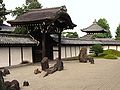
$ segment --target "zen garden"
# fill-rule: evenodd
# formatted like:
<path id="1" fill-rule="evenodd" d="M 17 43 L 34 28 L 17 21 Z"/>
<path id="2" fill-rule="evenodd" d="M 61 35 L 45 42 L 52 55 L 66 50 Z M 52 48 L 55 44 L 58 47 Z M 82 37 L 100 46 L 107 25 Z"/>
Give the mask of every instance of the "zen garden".
<path id="1" fill-rule="evenodd" d="M 66 5 L 56 7 L 44 8 L 38 0 L 26 0 L 26 2 L 22 7 L 17 7 L 13 10 L 7 10 L 2 0 L 0 0 L 0 90 L 120 90 L 120 69 L 119 71 L 120 65 L 120 24 L 116 29 L 116 35 L 113 39 L 108 22 L 105 18 L 100 18 L 99 20 L 93 19 L 90 25 L 79 30 L 85 33 L 85 36 L 79 37 L 78 33 L 74 32 L 74 28 L 78 26 L 72 21 L 71 15 L 68 12 Z M 9 14 L 16 18 L 13 20 L 7 20 L 6 15 L 10 15 Z M 5 20 L 10 25 L 4 24 Z M 73 30 L 72 32 L 69 30 Z"/>

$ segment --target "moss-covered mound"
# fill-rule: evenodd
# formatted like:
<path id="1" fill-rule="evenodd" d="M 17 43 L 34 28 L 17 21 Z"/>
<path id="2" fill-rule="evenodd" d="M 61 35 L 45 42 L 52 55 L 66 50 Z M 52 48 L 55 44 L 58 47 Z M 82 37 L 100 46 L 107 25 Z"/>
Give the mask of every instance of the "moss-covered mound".
<path id="1" fill-rule="evenodd" d="M 107 49 L 109 50 L 104 50 L 103 54 L 109 55 L 108 54 L 114 55 L 118 57 L 120 57 L 120 51 L 115 50 L 111 49 Z"/>
<path id="2" fill-rule="evenodd" d="M 110 54 L 108 54 L 103 57 L 106 59 L 117 59 L 117 56 Z"/>
<path id="3" fill-rule="evenodd" d="M 104 50 L 103 53 L 102 53 L 97 57 L 94 55 L 90 55 L 93 57 L 99 58 L 112 59 L 117 59 L 117 57 L 120 57 L 120 51 L 115 50 L 111 49 L 107 49 L 109 50 Z"/>

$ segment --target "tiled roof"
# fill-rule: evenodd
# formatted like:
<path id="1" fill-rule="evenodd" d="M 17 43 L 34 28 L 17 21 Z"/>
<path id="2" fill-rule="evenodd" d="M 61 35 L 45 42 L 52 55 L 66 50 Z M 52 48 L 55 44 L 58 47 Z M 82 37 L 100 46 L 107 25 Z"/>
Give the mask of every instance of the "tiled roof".
<path id="1" fill-rule="evenodd" d="M 87 40 L 91 40 L 94 34 L 89 34 L 85 35 L 79 38 L 82 39 Z"/>
<path id="2" fill-rule="evenodd" d="M 68 25 L 69 26 L 71 27 L 67 29 L 71 29 L 77 25 L 73 24 L 71 19 L 67 12 L 67 10 L 65 6 L 61 6 L 61 7 L 48 8 L 44 9 L 34 9 L 20 16 L 14 20 L 8 21 L 7 22 L 14 26 L 15 25 L 19 25 L 34 24 L 39 24 L 44 21 L 45 22 L 46 21 L 53 22 L 58 19 L 59 19 L 59 21 L 61 22 L 62 19 L 64 21 L 62 22 L 66 21 Z M 62 18 L 60 19 L 58 18 Z"/>
<path id="3" fill-rule="evenodd" d="M 5 33 L 7 34 L 3 33 L 4 34 L 0 33 L 0 45 L 11 45 L 15 46 L 18 45 L 16 46 L 23 45 L 37 45 L 38 42 L 31 37 L 32 36 L 26 35 L 21 35 L 15 34 L 11 34 Z"/>
<path id="4" fill-rule="evenodd" d="M 105 32 L 106 30 L 101 27 L 97 24 L 96 19 L 93 23 L 93 24 L 86 28 L 82 29 L 81 30 L 81 31 L 86 32 Z"/>
<path id="5" fill-rule="evenodd" d="M 16 29 L 15 28 L 4 24 L 0 24 L 0 32 L 12 32 Z"/>
<path id="6" fill-rule="evenodd" d="M 93 39 L 89 40 L 84 39 L 70 38 L 62 38 L 61 40 L 61 44 L 66 45 L 92 45 L 96 44 L 107 45 L 114 45 L 112 46 L 116 45 L 120 45 L 120 41 L 118 40 L 110 39 L 112 40 L 102 40 L 104 39 L 100 40 L 93 40 L 95 39 L 91 40 Z M 58 39 L 56 38 L 53 39 L 57 42 L 58 42 Z"/>

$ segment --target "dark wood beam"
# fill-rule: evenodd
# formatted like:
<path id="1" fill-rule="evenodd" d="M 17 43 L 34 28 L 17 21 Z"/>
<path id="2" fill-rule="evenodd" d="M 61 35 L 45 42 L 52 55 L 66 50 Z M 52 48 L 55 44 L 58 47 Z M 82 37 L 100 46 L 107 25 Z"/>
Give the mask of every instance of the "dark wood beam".
<path id="1" fill-rule="evenodd" d="M 61 60 L 61 31 L 58 35 L 58 51 L 59 49 L 58 54 L 58 59 Z"/>
<path id="2" fill-rule="evenodd" d="M 23 47 L 21 47 L 21 60 L 23 63 Z"/>
<path id="3" fill-rule="evenodd" d="M 46 55 L 46 43 L 45 45 L 46 40 L 45 36 L 45 32 L 43 32 L 42 35 L 42 57 L 43 59 Z"/>
<path id="4" fill-rule="evenodd" d="M 11 66 L 11 50 L 9 46 L 9 66 Z"/>

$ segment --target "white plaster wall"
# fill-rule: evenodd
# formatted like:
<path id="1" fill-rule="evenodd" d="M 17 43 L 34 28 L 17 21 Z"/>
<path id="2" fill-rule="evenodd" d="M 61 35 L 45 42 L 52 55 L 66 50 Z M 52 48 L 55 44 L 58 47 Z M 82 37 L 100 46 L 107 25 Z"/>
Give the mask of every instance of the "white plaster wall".
<path id="1" fill-rule="evenodd" d="M 75 46 L 71 46 L 72 57 L 76 56 L 75 55 Z"/>
<path id="2" fill-rule="evenodd" d="M 53 50 L 58 50 L 58 47 L 53 47 Z"/>
<path id="3" fill-rule="evenodd" d="M 21 63 L 22 62 L 21 57 L 21 48 L 19 47 L 12 47 L 10 48 L 11 54 L 11 65 L 16 65 Z"/>
<path id="4" fill-rule="evenodd" d="M 103 48 L 103 50 L 107 50 L 108 48 L 108 46 L 102 46 Z"/>
<path id="5" fill-rule="evenodd" d="M 58 58 L 58 51 L 53 51 L 53 57 L 54 59 Z M 58 50 L 58 47 L 53 47 L 53 50 Z"/>
<path id="6" fill-rule="evenodd" d="M 61 49 L 61 58 L 65 58 L 65 47 L 62 46 Z"/>
<path id="7" fill-rule="evenodd" d="M 85 47 L 87 48 L 87 54 L 91 54 L 89 53 L 90 51 L 90 46 Z"/>
<path id="8" fill-rule="evenodd" d="M 32 47 L 23 47 L 23 61 L 26 61 L 33 62 L 32 59 Z"/>
<path id="9" fill-rule="evenodd" d="M 66 46 L 66 57 L 71 57 L 70 50 L 70 46 Z"/>
<path id="10" fill-rule="evenodd" d="M 117 46 L 117 50 L 120 51 L 120 46 Z"/>
<path id="11" fill-rule="evenodd" d="M 80 51 L 80 50 L 79 46 L 76 46 L 76 56 L 78 56 Z"/>
<path id="12" fill-rule="evenodd" d="M 7 47 L 0 47 L 0 67 L 9 66 L 9 48 Z"/>
<path id="13" fill-rule="evenodd" d="M 53 52 L 54 56 L 53 55 L 54 59 L 58 58 L 58 52 L 56 51 Z"/>
<path id="14" fill-rule="evenodd" d="M 116 50 L 116 46 L 109 46 L 109 49 L 112 49 Z"/>

